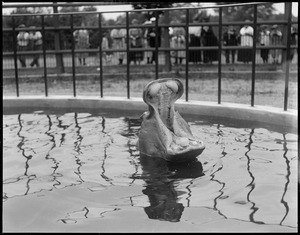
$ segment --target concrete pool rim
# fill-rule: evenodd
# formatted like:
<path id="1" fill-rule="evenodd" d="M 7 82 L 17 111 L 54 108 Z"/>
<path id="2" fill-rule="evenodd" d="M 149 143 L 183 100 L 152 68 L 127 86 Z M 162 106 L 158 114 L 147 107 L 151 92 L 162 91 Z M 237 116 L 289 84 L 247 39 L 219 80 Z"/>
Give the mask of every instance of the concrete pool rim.
<path id="1" fill-rule="evenodd" d="M 254 121 L 282 126 L 297 128 L 298 114 L 298 110 L 290 110 L 284 111 L 283 109 L 269 106 L 256 106 L 251 107 L 250 105 L 233 103 L 225 103 L 217 104 L 216 102 L 198 101 L 186 101 L 181 99 L 176 101 L 175 106 L 178 111 L 182 114 L 205 116 L 209 116 L 219 118 L 229 118 L 246 121 Z M 81 108 L 98 109 L 113 109 L 127 111 L 141 111 L 141 113 L 149 109 L 142 99 L 133 97 L 129 99 L 122 97 L 106 97 L 102 98 L 94 96 L 80 96 L 74 97 L 70 96 L 52 96 L 48 97 L 42 96 L 26 96 L 22 97 L 4 96 L 3 99 L 3 109 L 12 108 L 25 108 L 23 107 L 32 108 L 72 108 L 76 109 Z"/>

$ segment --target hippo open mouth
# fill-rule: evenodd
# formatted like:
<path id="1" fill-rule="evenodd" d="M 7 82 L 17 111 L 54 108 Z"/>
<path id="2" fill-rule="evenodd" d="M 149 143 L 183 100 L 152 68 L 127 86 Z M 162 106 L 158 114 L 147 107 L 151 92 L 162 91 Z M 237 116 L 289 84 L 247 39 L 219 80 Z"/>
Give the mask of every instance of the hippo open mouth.
<path id="1" fill-rule="evenodd" d="M 175 109 L 174 104 L 176 100 L 182 96 L 183 92 L 183 86 L 180 80 L 176 79 L 158 79 L 147 84 L 144 89 L 143 96 L 144 102 L 149 105 L 149 110 L 142 115 L 143 120 L 139 134 L 139 140 L 138 145 L 140 153 L 149 156 L 165 158 L 165 160 L 178 162 L 187 161 L 194 159 L 201 154 L 205 147 L 202 141 L 197 140 L 192 134 L 188 124 L 186 122 Z"/>

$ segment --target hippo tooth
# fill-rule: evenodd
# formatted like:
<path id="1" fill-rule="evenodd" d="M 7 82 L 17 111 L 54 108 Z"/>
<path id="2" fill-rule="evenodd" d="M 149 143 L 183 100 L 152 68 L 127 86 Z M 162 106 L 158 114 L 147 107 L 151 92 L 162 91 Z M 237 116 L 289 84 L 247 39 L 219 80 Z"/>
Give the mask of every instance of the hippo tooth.
<path id="1" fill-rule="evenodd" d="M 174 81 L 168 81 L 164 84 L 174 92 L 176 93 L 178 90 L 178 86 L 176 82 Z"/>
<path id="2" fill-rule="evenodd" d="M 184 147 L 189 145 L 189 139 L 186 137 L 178 137 L 178 139 L 177 137 L 175 141 L 176 143 L 177 144 L 181 146 Z"/>

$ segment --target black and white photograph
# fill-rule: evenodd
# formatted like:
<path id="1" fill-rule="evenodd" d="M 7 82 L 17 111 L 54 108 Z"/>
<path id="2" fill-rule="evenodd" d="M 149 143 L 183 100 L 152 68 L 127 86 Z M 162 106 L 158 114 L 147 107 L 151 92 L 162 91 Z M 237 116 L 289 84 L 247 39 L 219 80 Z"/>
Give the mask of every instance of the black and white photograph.
<path id="1" fill-rule="evenodd" d="M 2 233 L 298 233 L 299 158 L 298 121 L 298 2 L 165 2 L 93 1 L 89 2 L 2 2 L 2 84 L 3 100 L 2 143 Z"/>

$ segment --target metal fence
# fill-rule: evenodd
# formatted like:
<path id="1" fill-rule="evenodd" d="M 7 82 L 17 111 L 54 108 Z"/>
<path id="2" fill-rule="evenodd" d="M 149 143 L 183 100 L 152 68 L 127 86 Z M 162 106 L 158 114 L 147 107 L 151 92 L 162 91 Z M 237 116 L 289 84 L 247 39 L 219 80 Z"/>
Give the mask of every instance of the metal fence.
<path id="1" fill-rule="evenodd" d="M 19 97 L 18 55 L 32 55 L 37 54 L 42 56 L 44 74 L 45 96 L 48 96 L 48 81 L 47 68 L 51 65 L 50 60 L 59 55 L 64 55 L 64 59 L 68 58 L 69 64 L 72 69 L 73 91 L 74 98 L 76 94 L 76 53 L 92 53 L 98 56 L 99 66 L 100 92 L 100 96 L 103 97 L 103 68 L 106 64 L 103 63 L 103 53 L 124 52 L 126 53 L 127 98 L 130 99 L 130 79 L 131 75 L 130 66 L 129 53 L 133 51 L 145 51 L 155 52 L 155 78 L 159 79 L 159 64 L 163 64 L 165 59 L 159 58 L 173 51 L 180 51 L 184 50 L 187 59 L 190 51 L 191 50 L 200 50 L 198 51 L 215 50 L 218 52 L 218 59 L 216 64 L 218 69 L 218 102 L 220 105 L 222 90 L 221 84 L 222 76 L 222 64 L 224 64 L 224 57 L 221 52 L 228 50 L 240 50 L 245 48 L 240 46 L 226 46 L 222 45 L 222 37 L 223 27 L 231 25 L 236 26 L 245 25 L 245 21 L 235 22 L 223 22 L 222 17 L 222 10 L 227 7 L 250 5 L 253 7 L 253 21 L 247 23 L 252 26 L 254 30 L 253 38 L 258 38 L 258 27 L 263 24 L 266 25 L 278 24 L 283 25 L 283 44 L 275 46 L 260 46 L 253 40 L 251 66 L 252 71 L 251 88 L 251 106 L 254 106 L 255 83 L 256 73 L 255 73 L 258 60 L 257 52 L 261 49 L 278 49 L 282 50 L 281 61 L 285 76 L 284 101 L 284 110 L 287 110 L 288 101 L 289 79 L 289 74 L 291 61 L 290 58 L 291 50 L 296 50 L 299 46 L 290 44 L 291 30 L 291 26 L 299 23 L 292 20 L 292 3 L 286 3 L 285 20 L 277 21 L 258 22 L 257 17 L 257 8 L 261 3 L 246 3 L 242 4 L 231 4 L 214 6 L 213 8 L 218 8 L 219 13 L 218 22 L 189 23 L 189 14 L 192 9 L 204 9 L 207 7 L 183 8 L 171 8 L 149 9 L 123 11 L 126 16 L 126 21 L 124 25 L 104 26 L 101 21 L 103 12 L 76 12 L 64 13 L 42 14 L 30 14 L 30 17 L 36 16 L 41 18 L 41 27 L 34 28 L 42 32 L 43 47 L 41 51 L 18 51 L 16 39 L 17 33 L 22 30 L 33 30 L 29 28 L 17 28 L 14 22 L 17 17 L 23 17 L 27 14 L 16 14 L 7 16 L 3 15 L 3 17 L 12 17 L 13 24 L 13 28 L 3 28 L 3 33 L 8 32 L 13 34 L 13 52 L 3 52 L 3 58 L 13 61 L 13 68 L 15 72 L 16 94 Z M 111 49 L 103 49 L 100 45 L 99 48 L 82 50 L 75 49 L 75 41 L 73 36 L 73 32 L 82 27 L 74 26 L 74 16 L 79 15 L 97 14 L 99 19 L 98 26 L 90 26 L 84 27 L 86 29 L 99 31 L 99 40 L 101 45 L 102 39 L 102 32 L 108 29 L 125 28 L 127 33 L 126 38 L 129 43 L 129 28 L 148 28 L 154 26 L 144 25 L 131 25 L 129 21 L 129 14 L 132 12 L 143 12 L 150 11 L 155 12 L 156 19 L 159 19 L 159 11 L 172 11 L 180 10 L 185 12 L 185 23 L 167 24 L 160 23 L 158 20 L 155 21 L 155 29 L 173 27 L 183 27 L 185 30 L 185 38 L 188 38 L 190 26 L 212 26 L 218 28 L 217 33 L 219 40 L 218 46 L 198 47 L 190 47 L 187 39 L 185 42 L 184 49 L 165 47 L 159 47 L 157 42 L 155 48 L 130 48 L 128 42 L 125 50 Z M 53 50 L 46 49 L 46 31 L 58 32 L 63 29 L 71 30 L 71 49 L 63 49 L 57 48 Z M 56 17 L 66 15 L 70 16 L 70 27 L 61 27 L 58 25 L 54 27 L 45 27 L 45 17 L 50 15 Z M 189 101 L 189 64 L 187 60 L 183 64 L 185 67 L 185 100 Z M 158 40 L 158 36 L 156 36 L 156 43 Z M 114 10 L 109 13 L 114 13 Z"/>

